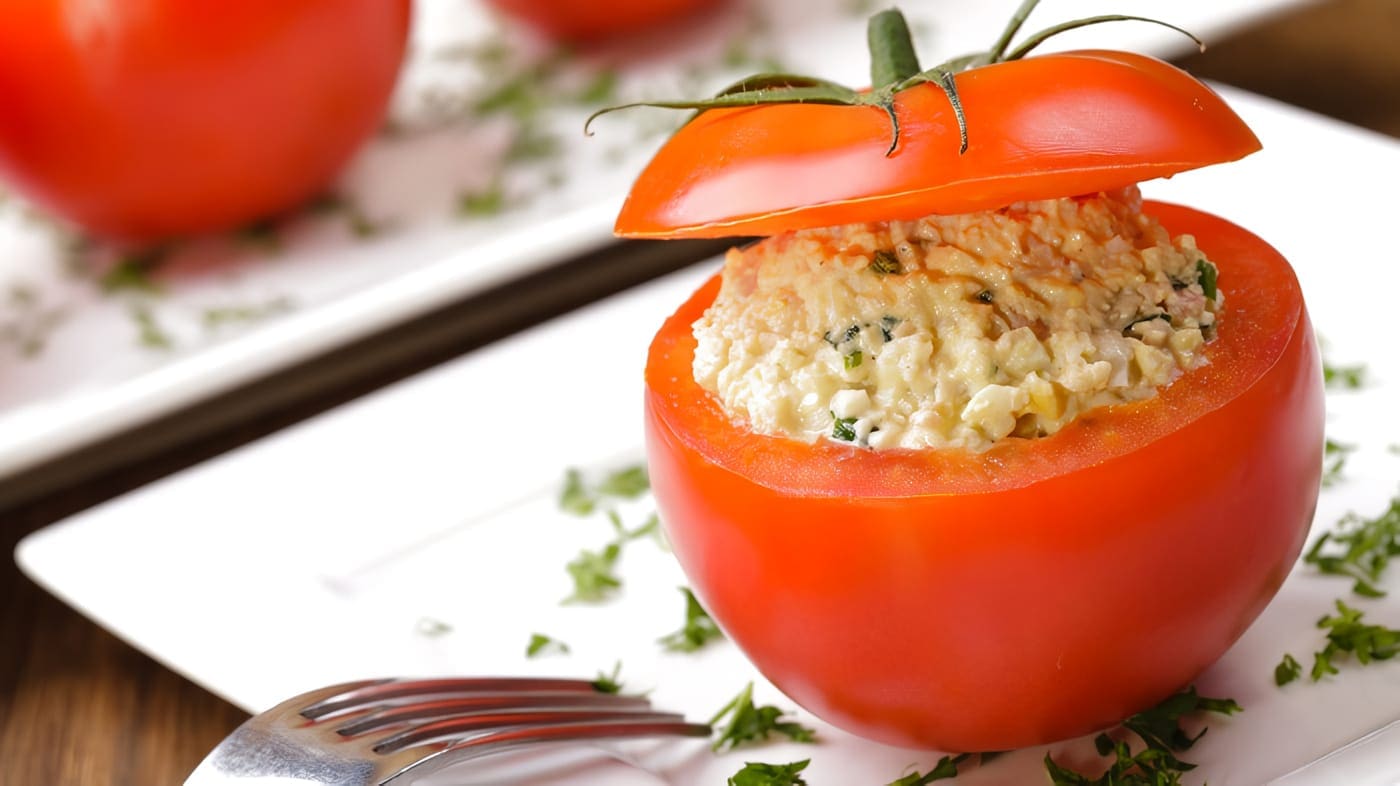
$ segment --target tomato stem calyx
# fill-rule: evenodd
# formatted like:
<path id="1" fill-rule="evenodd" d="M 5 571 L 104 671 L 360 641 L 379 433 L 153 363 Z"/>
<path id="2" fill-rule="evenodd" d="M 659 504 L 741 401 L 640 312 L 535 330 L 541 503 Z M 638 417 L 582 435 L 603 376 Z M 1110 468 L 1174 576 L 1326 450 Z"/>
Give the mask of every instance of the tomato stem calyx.
<path id="1" fill-rule="evenodd" d="M 862 92 L 828 80 L 808 76 L 780 73 L 760 73 L 742 79 L 705 100 L 639 101 L 603 108 L 590 115 L 584 123 L 584 134 L 592 136 L 591 123 L 604 114 L 642 106 L 673 109 L 692 109 L 699 113 L 709 109 L 800 103 L 874 107 L 885 113 L 891 125 L 891 141 L 885 156 L 892 156 L 899 147 L 901 131 L 894 98 L 901 91 L 926 83 L 936 85 L 947 97 L 959 128 L 960 154 L 968 150 L 969 139 L 967 123 L 955 80 L 957 73 L 986 65 L 1022 59 L 1054 35 L 1087 26 L 1113 21 L 1139 21 L 1159 25 L 1188 36 L 1203 52 L 1206 46 L 1200 39 L 1183 28 L 1152 18 L 1120 14 L 1102 15 L 1072 20 L 1048 27 L 1025 38 L 1018 46 L 1011 44 L 1039 0 L 1024 0 L 990 49 L 957 57 L 926 70 L 921 70 L 907 21 L 898 9 L 893 8 L 876 13 L 868 22 L 867 37 L 871 60 L 871 89 Z"/>

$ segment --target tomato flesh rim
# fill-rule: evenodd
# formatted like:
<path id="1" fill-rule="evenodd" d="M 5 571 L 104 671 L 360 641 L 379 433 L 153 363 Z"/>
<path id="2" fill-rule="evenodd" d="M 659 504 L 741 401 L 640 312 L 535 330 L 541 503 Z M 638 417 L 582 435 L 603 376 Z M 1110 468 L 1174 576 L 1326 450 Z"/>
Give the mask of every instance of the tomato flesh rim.
<path id="1" fill-rule="evenodd" d="M 1143 211 L 1158 217 L 1171 234 L 1193 234 L 1202 250 L 1220 267 L 1220 290 L 1226 294 L 1216 338 L 1206 346 L 1207 364 L 1184 374 L 1150 399 L 1089 410 L 1054 435 L 1033 439 L 1005 438 L 980 454 L 960 449 L 872 450 L 820 440 L 811 444 L 780 436 L 757 434 L 730 418 L 716 397 L 695 382 L 691 365 L 696 343 L 690 328 L 718 291 L 718 276 L 697 291 L 662 327 L 650 349 L 645 381 L 658 417 L 689 449 L 759 485 L 788 494 L 833 497 L 903 497 L 990 492 L 1022 487 L 1139 450 L 1233 401 L 1267 373 L 1281 357 L 1305 311 L 1297 279 L 1285 259 L 1262 239 L 1223 219 L 1181 206 L 1147 201 Z"/>

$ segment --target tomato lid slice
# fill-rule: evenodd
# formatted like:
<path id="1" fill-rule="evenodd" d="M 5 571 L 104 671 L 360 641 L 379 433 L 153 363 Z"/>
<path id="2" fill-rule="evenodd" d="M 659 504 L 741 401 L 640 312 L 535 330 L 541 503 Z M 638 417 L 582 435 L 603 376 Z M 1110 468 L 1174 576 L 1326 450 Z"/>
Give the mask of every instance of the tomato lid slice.
<path id="1" fill-rule="evenodd" d="M 901 129 L 898 146 L 887 156 L 891 133 L 888 117 L 877 107 L 805 104 L 776 104 L 706 111 L 678 131 L 655 156 L 636 181 L 616 221 L 615 232 L 623 237 L 664 238 L 770 235 L 798 229 L 993 209 L 1021 200 L 1063 197 L 1112 189 L 1242 157 L 1260 149 L 1259 139 L 1214 91 L 1185 72 L 1158 59 L 1126 52 L 1093 50 L 1039 56 L 973 68 L 954 77 L 965 112 L 969 145 L 961 154 L 957 120 L 949 100 L 936 85 L 924 84 L 896 93 L 895 106 Z"/>

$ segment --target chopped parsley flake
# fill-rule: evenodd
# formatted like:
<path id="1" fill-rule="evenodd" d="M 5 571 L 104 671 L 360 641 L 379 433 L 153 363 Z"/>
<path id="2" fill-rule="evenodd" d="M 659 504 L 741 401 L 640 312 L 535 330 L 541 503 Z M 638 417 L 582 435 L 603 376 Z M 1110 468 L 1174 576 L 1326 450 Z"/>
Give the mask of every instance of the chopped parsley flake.
<path id="1" fill-rule="evenodd" d="M 612 694 L 620 694 L 624 685 L 619 678 L 621 666 L 620 660 L 618 661 L 610 674 L 599 671 L 596 678 L 591 684 L 594 690 L 601 693 Z"/>
<path id="2" fill-rule="evenodd" d="M 853 442 L 858 438 L 853 426 L 857 418 L 836 418 L 832 412 L 834 422 L 832 434 L 833 438 L 840 441 Z"/>
<path id="3" fill-rule="evenodd" d="M 571 650 L 566 643 L 547 635 L 539 633 L 532 633 L 526 649 L 526 658 L 533 658 L 549 654 L 568 654 Z"/>
<path id="4" fill-rule="evenodd" d="M 506 208 L 506 200 L 504 190 L 500 183 L 494 183 L 483 190 L 462 193 L 459 198 L 458 207 L 459 214 L 468 217 L 490 217 L 500 213 Z"/>
<path id="5" fill-rule="evenodd" d="M 1317 568 L 1321 573 L 1348 577 L 1354 580 L 1352 592 L 1367 597 L 1379 597 L 1386 594 L 1377 585 L 1391 558 L 1400 554 L 1400 495 L 1391 500 L 1388 508 L 1375 518 L 1366 519 L 1353 512 L 1347 513 L 1332 530 L 1322 534 L 1304 555 L 1304 562 Z"/>
<path id="6" fill-rule="evenodd" d="M 618 79 L 618 73 L 611 69 L 602 69 L 594 74 L 590 80 L 575 97 L 577 103 L 587 106 L 599 106 L 616 102 Z"/>
<path id="7" fill-rule="evenodd" d="M 1325 387 L 1332 389 L 1353 390 L 1363 388 L 1366 384 L 1367 367 L 1363 364 L 1348 366 L 1336 366 L 1324 362 L 1323 369 Z"/>
<path id="8" fill-rule="evenodd" d="M 727 716 L 729 720 L 712 745 L 713 751 L 731 750 L 744 744 L 766 740 L 772 733 L 780 734 L 795 742 L 810 743 L 815 741 L 815 731 L 796 722 L 782 720 L 783 711 L 772 705 L 755 706 L 752 699 L 753 684 L 752 681 L 710 719 L 709 724 L 714 726 Z"/>
<path id="9" fill-rule="evenodd" d="M 1198 281 L 1206 298 L 1215 301 L 1218 291 L 1217 285 L 1218 271 L 1215 265 L 1201 258 L 1197 263 Z"/>
<path id="10" fill-rule="evenodd" d="M 602 498 L 634 499 L 649 490 L 649 482 L 644 465 L 637 464 L 620 469 L 607 475 L 593 487 L 586 484 L 580 471 L 572 467 L 566 471 L 565 482 L 559 498 L 559 505 L 564 511 L 581 516 L 590 515 L 596 510 Z"/>
<path id="11" fill-rule="evenodd" d="M 565 566 L 574 584 L 573 594 L 565 599 L 565 603 L 577 602 L 592 603 L 604 600 L 621 587 L 621 582 L 616 573 L 616 564 L 621 552 L 621 547 L 618 542 L 608 543 L 601 552 L 584 550 L 572 561 Z"/>
<path id="12" fill-rule="evenodd" d="M 740 770 L 728 779 L 727 786 L 806 786 L 806 782 L 799 773 L 811 763 L 809 759 L 783 764 L 773 764 L 758 762 L 746 762 Z"/>
<path id="13" fill-rule="evenodd" d="M 1205 729 L 1193 736 L 1183 730 L 1180 724 L 1182 717 L 1199 712 L 1211 712 L 1229 715 L 1241 710 L 1239 705 L 1231 699 L 1219 699 L 1200 696 L 1193 687 L 1167 698 L 1155 707 L 1132 716 L 1123 722 L 1123 727 L 1138 736 L 1146 746 L 1135 754 L 1127 742 L 1102 734 L 1095 738 L 1096 751 L 1102 756 L 1113 755 L 1114 759 L 1107 770 L 1095 779 L 1057 764 L 1048 752 L 1043 760 L 1054 786 L 1179 786 L 1181 774 L 1195 768 L 1194 764 L 1180 760 L 1175 754 L 1189 749 L 1205 733 Z"/>
<path id="14" fill-rule="evenodd" d="M 850 341 L 859 335 L 861 328 L 858 324 L 852 324 L 841 332 L 833 334 L 830 330 L 824 334 L 823 339 L 834 348 L 839 350 L 841 345 Z"/>
<path id="15" fill-rule="evenodd" d="M 958 765 L 972 754 L 961 754 L 957 756 L 944 756 L 926 773 L 921 774 L 916 772 L 905 775 L 894 781 L 890 782 L 887 786 L 924 786 L 935 781 L 955 778 L 958 774 Z"/>
<path id="16" fill-rule="evenodd" d="M 1357 446 L 1338 442 L 1328 438 L 1324 444 L 1323 472 L 1321 483 L 1324 488 L 1334 485 L 1342 479 L 1342 472 L 1349 454 L 1355 450 Z"/>
<path id="17" fill-rule="evenodd" d="M 122 256 L 99 280 L 99 286 L 106 292 L 136 291 L 151 294 L 157 293 L 159 289 L 152 277 L 153 273 L 166 261 L 168 250 L 161 248 Z"/>
<path id="18" fill-rule="evenodd" d="M 285 312 L 291 309 L 291 301 L 285 298 L 279 298 L 263 304 L 214 307 L 205 309 L 202 313 L 202 322 L 205 329 L 212 332 L 229 325 L 256 322 Z"/>
<path id="19" fill-rule="evenodd" d="M 650 489 L 649 482 L 645 466 L 638 464 L 615 471 L 606 476 L 597 486 L 598 493 L 602 495 L 630 499 L 635 499 Z"/>
<path id="20" fill-rule="evenodd" d="M 684 624 L 680 629 L 659 639 L 664 649 L 675 652 L 693 652 L 702 648 L 711 641 L 723 638 L 723 634 L 713 620 L 697 600 L 690 589 L 681 587 L 686 603 Z"/>
<path id="21" fill-rule="evenodd" d="M 1391 659 L 1400 653 L 1400 630 L 1363 622 L 1363 612 L 1348 605 L 1339 599 L 1335 601 L 1337 614 L 1321 617 L 1316 626 L 1326 631 L 1326 643 L 1322 650 L 1315 653 L 1310 675 L 1312 682 L 1320 681 L 1323 677 L 1340 673 L 1335 660 L 1351 655 L 1363 666 L 1375 661 Z M 1275 683 L 1282 686 L 1298 678 L 1302 667 L 1291 654 L 1286 654 L 1275 670 Z"/>
<path id="22" fill-rule="evenodd" d="M 1294 681 L 1301 675 L 1302 666 L 1291 654 L 1285 653 L 1281 661 L 1275 668 L 1274 673 L 1274 677 L 1276 685 L 1281 687 Z"/>
<path id="23" fill-rule="evenodd" d="M 863 359 L 863 354 L 861 350 L 855 350 L 844 357 L 844 365 L 845 369 L 853 369 L 862 365 Z"/>
<path id="24" fill-rule="evenodd" d="M 137 327 L 138 332 L 137 339 L 139 344 L 147 348 L 163 350 L 171 349 L 174 345 L 173 339 L 166 333 L 157 320 L 154 313 L 149 305 L 145 303 L 135 303 L 130 306 L 129 312 Z"/>

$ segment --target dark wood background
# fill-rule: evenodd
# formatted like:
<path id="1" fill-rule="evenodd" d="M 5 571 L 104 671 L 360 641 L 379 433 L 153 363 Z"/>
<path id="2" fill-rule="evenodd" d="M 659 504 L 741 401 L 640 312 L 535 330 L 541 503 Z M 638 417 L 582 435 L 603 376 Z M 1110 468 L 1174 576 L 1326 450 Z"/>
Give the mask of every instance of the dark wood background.
<path id="1" fill-rule="evenodd" d="M 0 489 L 0 553 L 9 554 L 24 535 L 78 511 L 459 354 L 520 327 L 500 318 L 503 312 L 559 313 L 710 252 L 713 247 L 687 244 L 636 244 L 597 252 L 572 274 L 571 285 L 515 288 L 440 312 L 305 366 L 4 482 Z M 80 786 L 179 784 L 205 753 L 247 716 L 118 640 L 27 581 L 7 558 L 0 567 L 0 784 L 72 784 Z M 1197 75 L 1225 82 L 1400 138 L 1400 0 L 1330 0 L 1312 4 L 1211 43 L 1210 52 L 1180 61 Z"/>

